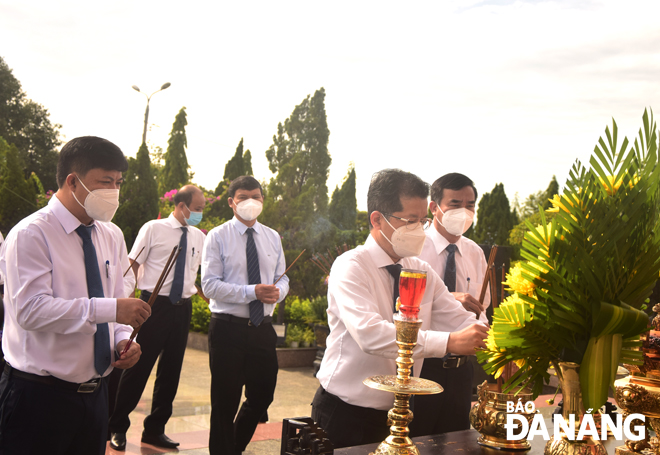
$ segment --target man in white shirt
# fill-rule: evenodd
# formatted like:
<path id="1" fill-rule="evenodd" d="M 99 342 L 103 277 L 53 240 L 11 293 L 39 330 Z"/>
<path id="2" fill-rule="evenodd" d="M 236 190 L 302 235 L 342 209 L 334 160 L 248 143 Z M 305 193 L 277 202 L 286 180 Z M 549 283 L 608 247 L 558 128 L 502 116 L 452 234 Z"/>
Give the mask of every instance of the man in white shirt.
<path id="1" fill-rule="evenodd" d="M 212 378 L 211 389 L 211 413 L 209 451 L 210 455 L 233 455 L 243 452 L 250 441 L 260 420 L 273 400 L 278 370 L 276 350 L 277 335 L 271 323 L 274 307 L 288 294 L 289 286 L 280 234 L 256 221 L 263 207 L 263 195 L 260 183 L 251 176 L 242 176 L 232 181 L 228 189 L 228 201 L 234 212 L 234 218 L 209 232 L 204 248 L 202 263 L 202 286 L 204 294 L 209 298 L 212 317 L 209 329 L 209 349 Z M 238 411 L 244 386 L 246 400 Z"/>
<path id="2" fill-rule="evenodd" d="M 490 296 L 488 291 L 482 306 L 478 300 L 487 269 L 486 259 L 482 249 L 476 243 L 462 235 L 472 224 L 475 208 L 477 191 L 471 179 L 459 173 L 449 173 L 432 183 L 430 209 L 433 215 L 433 227 L 428 230 L 425 244 L 419 258 L 429 263 L 435 272 L 440 276 L 451 293 L 466 309 L 474 314 L 474 318 L 487 325 L 486 309 L 490 303 Z M 410 427 L 412 437 L 470 429 L 469 414 L 472 397 L 473 366 L 468 357 L 451 352 L 443 358 L 425 359 L 420 376 L 437 382 L 445 389 L 444 393 L 426 396 L 415 396 L 412 401 L 415 418 Z M 438 412 L 449 408 L 452 412 Z"/>
<path id="3" fill-rule="evenodd" d="M 450 294 L 440 278 L 427 264 L 415 257 L 421 252 L 425 240 L 424 229 L 431 222 L 426 218 L 427 210 L 428 185 L 415 175 L 396 169 L 379 171 L 372 178 L 367 199 L 370 228 L 370 235 L 365 244 L 338 257 L 333 264 L 329 279 L 328 302 L 328 317 L 330 332 L 324 357 L 317 377 L 321 383 L 312 403 L 312 417 L 327 433 L 336 448 L 382 441 L 388 435 L 387 412 L 393 405 L 393 395 L 369 388 L 362 383 L 365 378 L 375 375 L 396 375 L 397 349 L 393 319 L 396 284 L 400 267 L 428 271 L 426 290 L 420 306 L 419 317 L 422 321 L 414 354 L 414 374 L 419 375 L 425 357 L 442 357 L 448 352 L 471 355 L 476 348 L 483 348 L 487 330 Z"/>
<path id="4" fill-rule="evenodd" d="M 141 300 L 148 301 L 174 247 L 178 246 L 182 248 L 172 269 L 165 279 L 160 291 L 153 304 L 151 317 L 141 328 L 136 338 L 142 348 L 142 357 L 140 362 L 132 368 L 124 371 L 119 383 L 114 411 L 110 418 L 109 427 L 111 433 L 110 444 L 114 450 L 126 450 L 126 432 L 130 425 L 129 415 L 138 404 L 156 360 L 160 357 L 154 388 L 151 412 L 145 419 L 142 442 L 166 448 L 176 448 L 179 444 L 164 434 L 165 426 L 172 413 L 172 405 L 177 391 L 188 335 L 192 309 L 191 296 L 197 292 L 195 282 L 200 265 L 205 236 L 195 225 L 201 221 L 206 200 L 202 191 L 194 185 L 185 185 L 173 197 L 175 208 L 168 218 L 148 221 L 140 230 L 129 255 L 141 294 Z"/>
<path id="5" fill-rule="evenodd" d="M 133 328 L 143 323 L 150 314 L 150 306 L 137 298 L 120 298 L 124 293 L 123 271 L 128 267 L 125 243 L 120 231 L 108 223 L 117 209 L 122 174 L 127 168 L 126 158 L 118 147 L 107 140 L 96 137 L 81 137 L 69 141 L 60 152 L 57 169 L 58 190 L 47 206 L 19 222 L 10 232 L 0 251 L 0 269 L 5 278 L 5 328 L 2 341 L 7 362 L 0 383 L 0 454 L 105 454 L 108 416 L 107 376 L 113 368 L 131 368 L 140 358 L 140 344 L 133 343 L 127 353 L 118 358 L 115 352 L 122 352 Z"/>

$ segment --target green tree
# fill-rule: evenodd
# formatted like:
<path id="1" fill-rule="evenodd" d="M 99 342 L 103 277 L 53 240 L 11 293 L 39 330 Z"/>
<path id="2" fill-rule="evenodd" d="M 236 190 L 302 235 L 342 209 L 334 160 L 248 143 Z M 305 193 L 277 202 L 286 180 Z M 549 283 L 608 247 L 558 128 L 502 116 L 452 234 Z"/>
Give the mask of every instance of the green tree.
<path id="1" fill-rule="evenodd" d="M 285 248 L 295 245 L 297 235 L 312 226 L 313 218 L 327 216 L 328 195 L 327 180 L 331 158 L 327 148 L 329 135 L 324 103 L 325 91 L 322 87 L 314 93 L 314 97 L 307 96 L 303 102 L 295 107 L 291 115 L 283 124 L 279 122 L 277 134 L 273 138 L 273 143 L 266 152 L 270 170 L 277 175 L 268 184 L 268 197 L 264 205 L 264 219 L 269 221 L 284 237 Z"/>
<path id="2" fill-rule="evenodd" d="M 497 183 L 490 193 L 485 193 L 479 202 L 477 214 L 477 222 L 474 232 L 474 241 L 483 244 L 491 244 L 504 245 L 508 243 L 509 232 L 517 222 L 515 213 L 511 211 L 508 199 L 504 191 L 503 183 Z"/>
<path id="3" fill-rule="evenodd" d="M 36 172 L 46 189 L 57 190 L 56 171 L 58 156 L 57 148 L 61 143 L 59 137 L 61 125 L 51 123 L 48 111 L 41 105 L 27 98 L 26 94 L 5 61 L 0 56 L 0 134 L 8 143 L 16 146 L 20 159 L 20 165 L 24 177 L 29 176 L 31 172 Z"/>
<path id="4" fill-rule="evenodd" d="M 559 192 L 559 186 L 554 174 L 548 186 L 545 191 L 538 191 L 529 195 L 522 205 L 518 204 L 517 197 L 514 201 L 514 208 L 521 222 L 528 218 L 539 212 L 539 206 L 546 210 L 551 207 L 550 199 Z"/>
<path id="5" fill-rule="evenodd" d="M 187 124 L 185 106 L 177 114 L 171 131 L 167 150 L 164 156 L 164 165 L 162 171 L 161 180 L 158 187 L 160 195 L 172 189 L 177 189 L 190 182 L 189 167 L 186 154 L 187 142 L 185 128 Z"/>
<path id="6" fill-rule="evenodd" d="M 339 230 L 355 230 L 357 227 L 357 211 L 356 188 L 356 173 L 353 165 L 351 166 L 346 178 L 342 184 L 341 189 L 337 186 L 333 192 L 332 198 L 328 208 L 330 222 L 336 226 Z"/>
<path id="7" fill-rule="evenodd" d="M 32 184 L 26 181 L 21 167 L 18 148 L 13 144 L 9 145 L 5 139 L 0 136 L 0 154 L 3 158 L 3 163 L 1 175 L 0 200 L 0 229 L 5 235 L 14 225 L 37 209 L 36 197 L 36 193 Z"/>
<path id="8" fill-rule="evenodd" d="M 544 200 L 542 206 L 545 211 L 553 206 L 550 201 L 555 195 L 559 194 L 559 185 L 556 179 L 556 175 L 553 175 L 552 179 L 544 193 Z"/>
<path id="9" fill-rule="evenodd" d="M 144 142 L 140 147 L 135 158 L 129 158 L 129 167 L 124 178 L 125 179 L 120 191 L 120 205 L 114 218 L 114 222 L 122 229 L 128 249 L 130 250 L 140 229 L 146 222 L 156 218 L 159 211 L 159 198 L 157 184 L 152 167 L 147 146 Z"/>
<path id="10" fill-rule="evenodd" d="M 241 138 L 234 155 L 226 164 L 223 179 L 231 181 L 239 176 L 248 175 L 253 175 L 251 163 L 251 154 L 249 150 L 243 152 L 243 138 Z"/>

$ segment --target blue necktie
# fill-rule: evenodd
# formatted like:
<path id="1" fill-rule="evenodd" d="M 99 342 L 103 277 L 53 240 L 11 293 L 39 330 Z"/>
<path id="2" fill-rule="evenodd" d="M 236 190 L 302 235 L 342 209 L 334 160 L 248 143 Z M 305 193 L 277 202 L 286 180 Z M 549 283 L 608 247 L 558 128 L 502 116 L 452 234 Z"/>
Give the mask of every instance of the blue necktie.
<path id="1" fill-rule="evenodd" d="M 448 252 L 447 260 L 445 269 L 444 282 L 450 292 L 456 292 L 456 270 L 455 253 L 457 250 L 457 246 L 451 243 L 445 248 Z"/>
<path id="2" fill-rule="evenodd" d="M 402 265 L 398 264 L 391 264 L 385 267 L 394 279 L 393 296 L 393 313 L 397 311 L 396 307 L 396 303 L 399 296 L 399 286 L 400 274 L 402 269 Z"/>
<path id="3" fill-rule="evenodd" d="M 175 267 L 173 280 L 169 296 L 171 303 L 176 304 L 181 300 L 183 291 L 185 271 L 185 267 L 187 252 L 187 234 L 188 232 L 187 227 L 181 227 L 182 233 L 179 245 L 180 250 Z"/>
<path id="4" fill-rule="evenodd" d="M 91 230 L 94 226 L 88 226 L 80 225 L 76 230 L 77 234 L 82 238 L 83 244 L 84 260 L 86 272 L 86 278 L 89 298 L 96 297 L 104 297 L 101 276 L 99 270 L 97 257 L 95 248 L 91 238 Z M 111 364 L 111 359 L 110 340 L 108 323 L 99 323 L 94 338 L 94 366 L 99 375 L 102 375 Z"/>
<path id="5" fill-rule="evenodd" d="M 247 265 L 249 284 L 261 284 L 259 261 L 256 247 L 253 236 L 254 232 L 254 228 L 247 228 L 247 234 L 246 255 Z M 264 318 L 264 312 L 263 303 L 259 300 L 254 300 L 249 303 L 249 316 L 253 325 L 258 326 L 260 325 Z"/>

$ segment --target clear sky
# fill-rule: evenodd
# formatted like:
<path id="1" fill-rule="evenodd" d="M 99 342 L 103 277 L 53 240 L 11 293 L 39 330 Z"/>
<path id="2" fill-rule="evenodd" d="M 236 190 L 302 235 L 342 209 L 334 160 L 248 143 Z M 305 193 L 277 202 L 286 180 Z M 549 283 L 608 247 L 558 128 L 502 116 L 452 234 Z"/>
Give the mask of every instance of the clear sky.
<path id="1" fill-rule="evenodd" d="M 331 191 L 345 176 L 351 162 L 356 165 L 358 208 L 366 210 L 366 194 L 371 174 L 383 168 L 396 167 L 416 173 L 430 183 L 447 172 L 461 172 L 473 178 L 480 193 L 488 192 L 501 181 L 510 199 L 545 189 L 554 174 L 562 186 L 574 160 L 587 158 L 614 116 L 622 134 L 636 135 L 644 108 L 653 105 L 660 112 L 660 1 L 638 1 L 380 1 L 165 1 L 0 0 L 0 52 L 30 98 L 45 106 L 68 140 L 81 135 L 98 135 L 117 143 L 127 155 L 134 156 L 140 146 L 146 97 L 130 88 L 135 84 L 149 95 L 167 81 L 173 85 L 152 98 L 147 142 L 164 148 L 176 113 L 185 105 L 188 115 L 188 157 L 197 183 L 214 190 L 241 137 L 252 153 L 254 174 L 259 180 L 271 178 L 265 154 L 279 122 L 286 120 L 295 106 L 321 86 L 325 88 L 332 161 L 328 183 Z"/>

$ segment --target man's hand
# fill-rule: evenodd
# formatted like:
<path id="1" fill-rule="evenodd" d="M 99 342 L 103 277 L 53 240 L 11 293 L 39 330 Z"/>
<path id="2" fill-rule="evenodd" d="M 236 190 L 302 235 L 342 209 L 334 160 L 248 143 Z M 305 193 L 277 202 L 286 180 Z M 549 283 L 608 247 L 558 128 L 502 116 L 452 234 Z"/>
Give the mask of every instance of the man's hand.
<path id="1" fill-rule="evenodd" d="M 453 292 L 451 293 L 454 297 L 454 298 L 460 302 L 466 310 L 474 313 L 478 319 L 480 315 L 483 310 L 482 305 L 480 305 L 478 300 L 469 293 Z"/>
<path id="2" fill-rule="evenodd" d="M 447 345 L 447 352 L 462 355 L 474 355 L 476 349 L 487 348 L 484 340 L 487 336 L 488 328 L 480 324 L 474 324 L 456 332 L 450 333 Z"/>
<path id="3" fill-rule="evenodd" d="M 276 303 L 279 298 L 279 289 L 275 285 L 257 284 L 255 287 L 255 292 L 257 299 L 264 303 L 268 304 L 272 304 Z"/>
<path id="4" fill-rule="evenodd" d="M 117 300 L 117 307 L 116 322 L 127 325 L 129 325 L 135 328 L 141 325 L 151 314 L 151 309 L 149 305 L 141 299 L 131 298 L 121 298 Z"/>
<path id="5" fill-rule="evenodd" d="M 137 342 L 133 341 L 130 346 L 127 352 L 120 356 L 118 361 L 117 359 L 112 365 L 113 367 L 121 369 L 126 369 L 130 368 L 136 364 L 139 359 L 141 355 L 141 350 L 140 346 Z M 118 353 L 122 353 L 128 340 L 122 340 L 117 344 L 116 349 Z"/>

